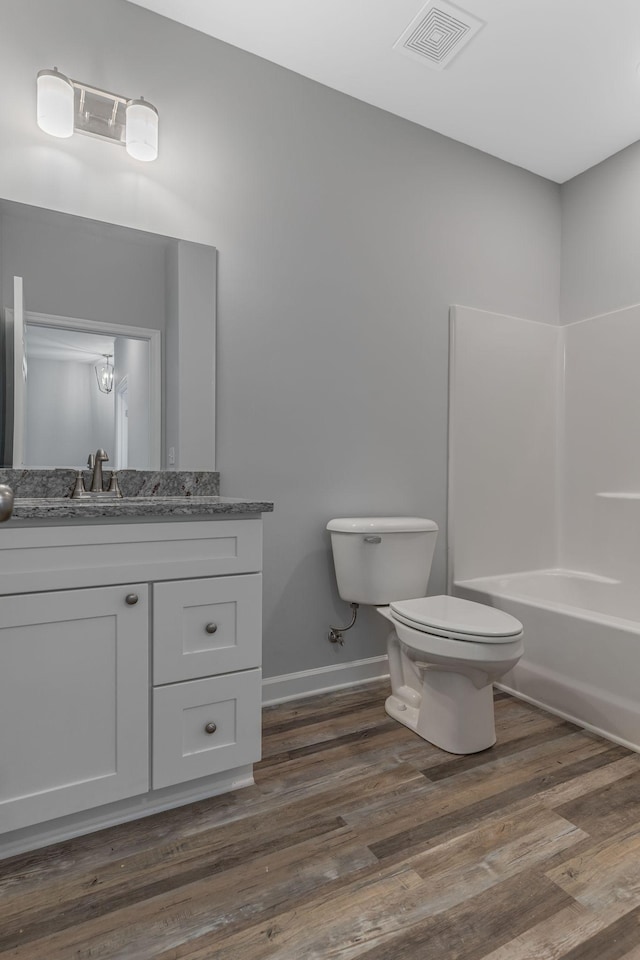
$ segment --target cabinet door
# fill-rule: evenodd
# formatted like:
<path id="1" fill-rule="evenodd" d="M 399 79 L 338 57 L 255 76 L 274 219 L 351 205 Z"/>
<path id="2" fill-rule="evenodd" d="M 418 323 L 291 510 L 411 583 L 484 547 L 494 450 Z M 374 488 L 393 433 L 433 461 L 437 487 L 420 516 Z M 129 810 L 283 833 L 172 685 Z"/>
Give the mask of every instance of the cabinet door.
<path id="1" fill-rule="evenodd" d="M 148 588 L 146 584 L 122 587 L 110 587 L 0 598 L 0 832 L 9 831 L 148 791 Z"/>
<path id="2" fill-rule="evenodd" d="M 262 594 L 260 574 L 154 583 L 154 681 L 156 685 L 226 673 L 259 666 L 261 662 L 261 614 Z"/>
<path id="3" fill-rule="evenodd" d="M 155 688 L 153 692 L 153 785 L 154 789 L 232 769 L 259 760 L 261 752 L 261 670 L 255 669 L 242 672 Z"/>

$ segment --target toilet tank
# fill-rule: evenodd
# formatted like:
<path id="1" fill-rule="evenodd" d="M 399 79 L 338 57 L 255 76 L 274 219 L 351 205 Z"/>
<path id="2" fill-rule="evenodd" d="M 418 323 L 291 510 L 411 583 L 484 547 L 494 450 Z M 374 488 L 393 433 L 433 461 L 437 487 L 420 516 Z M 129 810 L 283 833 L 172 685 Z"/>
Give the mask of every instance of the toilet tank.
<path id="1" fill-rule="evenodd" d="M 352 603 L 382 606 L 396 600 L 423 597 L 426 593 L 438 528 L 433 520 L 413 517 L 351 517 L 331 520 L 326 527 L 330 532 L 336 576 L 340 598 Z"/>

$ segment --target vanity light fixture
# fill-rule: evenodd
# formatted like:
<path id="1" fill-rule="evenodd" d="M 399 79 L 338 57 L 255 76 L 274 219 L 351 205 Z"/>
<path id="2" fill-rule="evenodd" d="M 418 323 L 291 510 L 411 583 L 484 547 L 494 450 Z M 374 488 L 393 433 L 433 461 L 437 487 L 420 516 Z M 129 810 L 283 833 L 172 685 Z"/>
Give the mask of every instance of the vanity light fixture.
<path id="1" fill-rule="evenodd" d="M 73 135 L 74 129 L 74 90 L 72 82 L 54 67 L 53 70 L 41 70 L 37 76 L 37 122 L 39 127 L 48 134 L 61 138 L 67 138 Z"/>
<path id="2" fill-rule="evenodd" d="M 114 367 L 110 360 L 113 354 L 104 354 L 105 361 L 97 363 L 95 367 L 95 371 L 99 390 L 103 393 L 108 394 L 112 392 L 114 383 Z"/>
<path id="3" fill-rule="evenodd" d="M 136 159 L 144 161 L 150 161 L 156 159 L 158 152 L 158 114 L 156 108 L 142 98 L 129 101 L 126 106 L 126 113 L 125 136 L 127 153 Z"/>
<path id="4" fill-rule="evenodd" d="M 53 70 L 41 70 L 37 76 L 37 124 L 43 131 L 53 136 L 66 138 L 77 132 L 124 145 L 129 155 L 138 160 L 149 161 L 155 160 L 158 155 L 158 113 L 155 107 L 143 98 L 131 99 L 96 88 L 82 82 L 70 79 L 61 73 L 54 66 Z"/>

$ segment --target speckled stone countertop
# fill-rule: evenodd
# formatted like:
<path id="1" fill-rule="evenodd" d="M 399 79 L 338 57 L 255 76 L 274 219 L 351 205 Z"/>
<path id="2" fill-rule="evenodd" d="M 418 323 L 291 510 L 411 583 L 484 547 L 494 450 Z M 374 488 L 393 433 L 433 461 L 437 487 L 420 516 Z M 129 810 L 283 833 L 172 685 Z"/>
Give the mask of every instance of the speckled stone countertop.
<path id="1" fill-rule="evenodd" d="M 219 473 L 212 471 L 163 471 L 119 470 L 117 476 L 123 497 L 186 497 L 199 496 L 218 497 L 220 493 Z M 0 468 L 0 483 L 8 484 L 13 490 L 15 498 L 50 498 L 63 499 L 70 498 L 74 488 L 77 471 L 71 468 L 39 469 L 30 468 L 20 469 Z M 91 481 L 90 471 L 83 470 L 85 488 L 89 489 Z M 105 488 L 111 477 L 111 471 L 105 469 L 103 473 Z"/>
<path id="2" fill-rule="evenodd" d="M 269 501 L 223 497 L 219 496 L 219 473 L 204 471 L 118 471 L 118 478 L 123 498 L 102 498 L 72 499 L 71 494 L 76 480 L 76 471 L 67 469 L 45 470 L 26 469 L 22 470 L 0 469 L 0 483 L 5 483 L 12 487 L 15 496 L 13 520 L 75 520 L 155 518 L 164 520 L 263 513 L 273 511 L 273 503 Z M 85 487 L 90 486 L 90 474 L 84 471 Z M 105 488 L 110 478 L 110 471 L 104 471 Z"/>

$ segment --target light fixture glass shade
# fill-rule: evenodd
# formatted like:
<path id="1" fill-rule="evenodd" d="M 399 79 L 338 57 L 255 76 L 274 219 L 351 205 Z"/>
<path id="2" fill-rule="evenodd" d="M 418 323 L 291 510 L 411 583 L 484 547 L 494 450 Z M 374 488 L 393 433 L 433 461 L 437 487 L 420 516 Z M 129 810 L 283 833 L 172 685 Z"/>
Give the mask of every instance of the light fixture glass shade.
<path id="1" fill-rule="evenodd" d="M 158 112 L 150 103 L 142 99 L 129 101 L 126 108 L 126 149 L 128 154 L 136 159 L 144 161 L 154 161 L 158 155 Z"/>
<path id="2" fill-rule="evenodd" d="M 39 127 L 48 134 L 61 138 L 71 137 L 74 131 L 74 89 L 70 80 L 54 68 L 54 70 L 42 70 L 37 75 L 37 122 Z"/>
<path id="3" fill-rule="evenodd" d="M 111 354 L 104 354 L 105 361 L 96 364 L 95 369 L 98 387 L 101 392 L 107 394 L 112 393 L 114 382 L 114 367 L 110 360 Z"/>

